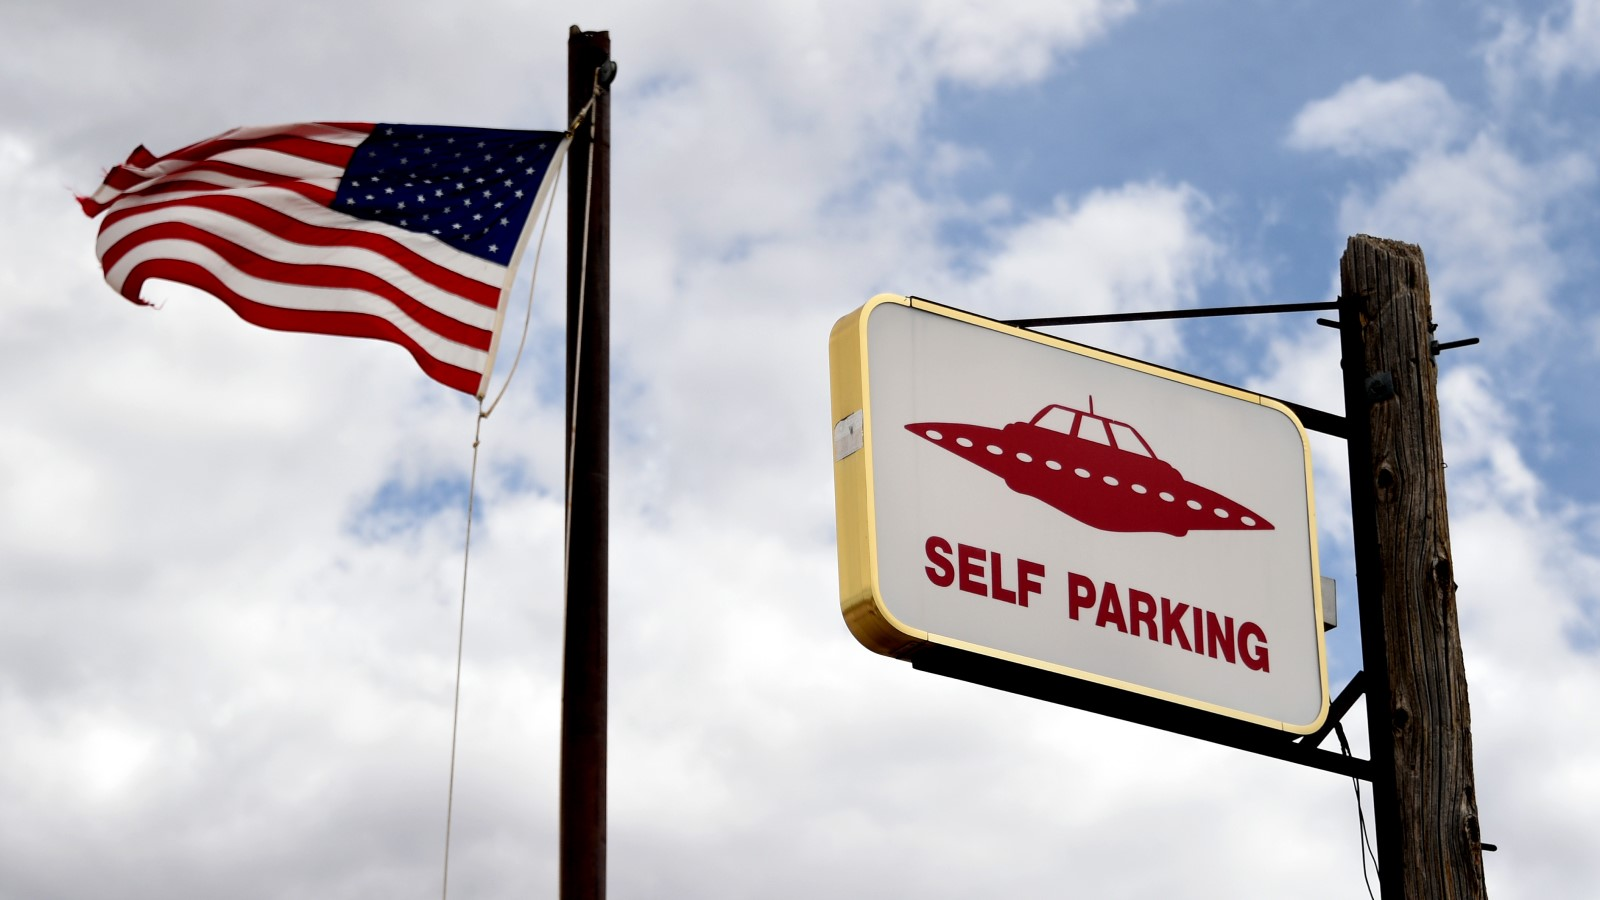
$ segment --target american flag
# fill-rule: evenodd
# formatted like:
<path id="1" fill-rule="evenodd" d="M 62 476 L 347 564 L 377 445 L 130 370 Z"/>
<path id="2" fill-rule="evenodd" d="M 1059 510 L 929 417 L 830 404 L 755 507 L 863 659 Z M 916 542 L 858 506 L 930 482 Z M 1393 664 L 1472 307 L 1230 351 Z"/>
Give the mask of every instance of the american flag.
<path id="1" fill-rule="evenodd" d="M 235 129 L 158 158 L 141 146 L 80 204 L 90 217 L 104 214 L 96 250 L 109 285 L 141 306 L 144 281 L 162 279 L 197 287 L 221 299 L 246 321 L 268 328 L 391 340 L 407 349 L 431 378 L 481 398 L 488 381 L 516 263 L 557 172 L 566 136 L 552 132 L 386 124 L 310 123 Z"/>

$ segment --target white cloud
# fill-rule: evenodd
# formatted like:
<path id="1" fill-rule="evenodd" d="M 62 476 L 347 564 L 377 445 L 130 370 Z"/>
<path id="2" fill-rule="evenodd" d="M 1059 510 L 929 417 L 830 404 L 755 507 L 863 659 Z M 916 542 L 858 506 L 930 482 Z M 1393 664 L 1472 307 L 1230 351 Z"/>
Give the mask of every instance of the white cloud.
<path id="1" fill-rule="evenodd" d="M 1463 315 L 1479 327 L 1493 328 L 1495 342 L 1514 345 L 1548 324 L 1554 292 L 1567 278 L 1566 264 L 1552 246 L 1551 222 L 1554 210 L 1573 201 L 1576 191 L 1593 183 L 1593 164 L 1580 155 L 1561 156 L 1546 162 L 1525 161 L 1495 137 L 1481 134 L 1458 152 L 1426 152 L 1413 157 L 1399 176 L 1370 195 L 1352 191 L 1341 205 L 1340 226 L 1348 232 L 1402 237 L 1423 247 L 1428 257 L 1436 321 L 1458 327 L 1448 317 Z"/>
<path id="2" fill-rule="evenodd" d="M 935 0 L 912 4 L 918 21 L 912 32 L 923 40 L 922 56 L 951 79 L 986 86 L 1034 81 L 1045 73 L 1062 48 L 1074 48 L 1102 35 L 1109 25 L 1133 13 L 1135 0 L 1112 0 L 1094 4 L 1040 2 L 1036 0 L 1012 0 L 1002 3 L 989 3 L 982 0 Z"/>
<path id="3" fill-rule="evenodd" d="M 1577 837 L 1600 828 L 1600 781 L 1588 774 L 1593 768 L 1592 748 L 1600 733 L 1592 717 L 1575 713 L 1600 693 L 1600 663 L 1592 649 L 1592 612 L 1600 601 L 1600 560 L 1578 526 L 1581 517 L 1596 515 L 1552 498 L 1521 455 L 1523 416 L 1496 387 L 1494 376 L 1480 367 L 1464 366 L 1449 372 L 1441 383 L 1442 418 L 1445 425 L 1452 540 L 1464 650 L 1470 684 L 1479 800 L 1485 840 L 1520 849 L 1506 859 L 1509 896 L 1538 897 L 1562 892 L 1571 878 L 1600 879 L 1600 868 Z"/>
<path id="4" fill-rule="evenodd" d="M 1303 327 L 1299 332 L 1270 340 L 1259 366 L 1248 381 L 1249 387 L 1261 393 L 1337 415 L 1343 413 L 1343 393 L 1338 332 L 1318 327 Z M 1347 447 L 1344 441 L 1310 431 L 1315 511 L 1319 532 L 1319 558 L 1324 577 L 1347 577 L 1353 565 L 1351 536 L 1350 489 Z M 1340 595 L 1340 621 L 1354 622 L 1355 586 L 1346 582 Z M 1359 668 L 1353 661 L 1337 657 L 1331 661 L 1342 670 L 1346 664 Z M 1338 636 L 1350 635 L 1353 627 Z"/>
<path id="5" fill-rule="evenodd" d="M 1600 4 L 1592 0 L 1573 0 L 1560 20 L 1552 16 L 1541 18 L 1530 49 L 1534 65 L 1542 78 L 1550 82 L 1569 75 L 1580 78 L 1592 76 L 1600 71 Z"/>
<path id="6" fill-rule="evenodd" d="M 1533 78 L 1547 88 L 1569 77 L 1579 81 L 1600 72 L 1600 3 L 1595 0 L 1569 0 L 1564 9 L 1540 16 L 1536 24 L 1530 25 L 1519 15 L 1507 14 L 1500 20 L 1500 34 L 1486 47 L 1485 56 L 1491 77 L 1502 98 L 1510 97 L 1522 79 Z"/>
<path id="7" fill-rule="evenodd" d="M 1075 205 L 1070 199 L 1058 196 L 1051 211 L 996 230 L 991 251 L 985 252 L 972 277 L 950 287 L 961 296 L 949 298 L 956 306 L 969 305 L 1001 319 L 1178 308 L 1194 304 L 1202 287 L 1214 279 L 1225 248 L 1210 234 L 1210 202 L 1192 186 L 1145 183 L 1092 192 Z M 1129 355 L 1175 362 L 1183 350 L 1174 329 L 1159 323 L 1146 323 L 1135 330 L 1074 326 L 1071 337 Z"/>
<path id="8" fill-rule="evenodd" d="M 1429 259 L 1435 319 L 1444 324 L 1450 315 L 1465 316 L 1474 327 L 1493 327 L 1497 341 L 1515 345 L 1549 324 L 1552 299 L 1568 276 L 1566 264 L 1554 247 L 1550 224 L 1579 190 L 1593 184 L 1594 164 L 1582 153 L 1556 154 L 1545 160 L 1529 160 L 1490 127 L 1469 136 L 1463 126 L 1466 115 L 1439 82 L 1416 74 L 1387 82 L 1361 77 L 1327 98 L 1305 105 L 1295 118 L 1288 143 L 1293 147 L 1359 157 L 1391 150 L 1402 154 L 1398 172 L 1375 189 L 1351 187 L 1341 202 L 1339 227 L 1345 232 L 1397 236 L 1423 247 Z"/>
<path id="9" fill-rule="evenodd" d="M 1308 103 L 1294 118 L 1288 139 L 1289 146 L 1303 150 L 1327 150 L 1343 156 L 1372 156 L 1391 151 L 1416 151 L 1446 146 L 1462 130 L 1464 114 L 1444 85 L 1434 79 L 1413 73 L 1388 81 L 1378 81 L 1366 75 L 1344 85 L 1330 97 Z"/>
<path id="10" fill-rule="evenodd" d="M 1043 76 L 1055 58 L 1092 40 L 1133 10 L 1127 0 L 1092 0 L 1044 4 L 1023 0 L 984 4 L 962 0 L 934 3 L 902 1 L 860 4 L 839 1 L 825 4 L 791 4 L 758 9 L 745 4 L 717 2 L 708 14 L 738 40 L 709 42 L 702 57 L 683 50 L 707 41 L 702 18 L 662 5 L 643 13 L 653 40 L 628 45 L 620 34 L 615 51 L 646 88 L 649 101 L 619 123 L 617 141 L 650 146 L 634 168 L 619 171 L 619 196 L 649 194 L 652 202 L 634 211 L 666 247 L 698 254 L 729 252 L 728 243 L 790 237 L 835 205 L 852 206 L 886 177 L 893 183 L 922 132 L 923 117 L 941 85 L 1025 84 Z M 934 163 L 942 167 L 962 158 L 946 149 Z"/>

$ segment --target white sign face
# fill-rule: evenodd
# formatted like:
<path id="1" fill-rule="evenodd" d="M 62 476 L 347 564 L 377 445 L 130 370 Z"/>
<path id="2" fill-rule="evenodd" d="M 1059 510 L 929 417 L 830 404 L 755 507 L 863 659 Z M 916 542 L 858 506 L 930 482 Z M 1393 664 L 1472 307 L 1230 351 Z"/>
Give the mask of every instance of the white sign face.
<path id="1" fill-rule="evenodd" d="M 902 656 L 927 642 L 951 645 L 1294 732 L 1314 732 L 1327 713 L 1327 694 L 1307 438 L 1291 412 L 1273 401 L 919 301 L 883 295 L 840 323 L 834 334 L 835 441 L 843 602 L 850 627 L 871 649 Z M 860 399 L 860 439 L 850 436 L 851 400 Z M 840 358 L 859 351 L 856 369 Z M 845 379 L 860 376 L 854 398 Z"/>

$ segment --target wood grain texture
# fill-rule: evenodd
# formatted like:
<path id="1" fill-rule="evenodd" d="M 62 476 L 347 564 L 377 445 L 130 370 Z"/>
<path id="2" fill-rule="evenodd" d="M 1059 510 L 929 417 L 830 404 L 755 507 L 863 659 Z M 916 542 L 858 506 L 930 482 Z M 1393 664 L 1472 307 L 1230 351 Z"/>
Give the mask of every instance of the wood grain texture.
<path id="1" fill-rule="evenodd" d="M 1356 317 L 1342 326 L 1360 329 L 1346 343 L 1347 417 L 1365 416 L 1371 435 L 1364 466 L 1352 446 L 1353 506 L 1369 506 L 1376 553 L 1359 575 L 1363 615 L 1381 609 L 1381 660 L 1367 659 L 1368 676 L 1385 678 L 1376 663 L 1387 663 L 1387 690 L 1375 691 L 1373 765 L 1393 754 L 1392 785 L 1373 784 L 1379 802 L 1393 802 L 1391 814 L 1377 813 L 1385 895 L 1421 898 L 1481 898 L 1486 896 L 1474 784 L 1467 684 L 1457 620 L 1456 595 L 1448 525 L 1435 359 L 1430 350 L 1431 304 L 1422 250 L 1414 245 L 1362 235 L 1351 238 L 1341 262 L 1342 317 Z M 1391 748 L 1379 747 L 1386 724 Z"/>

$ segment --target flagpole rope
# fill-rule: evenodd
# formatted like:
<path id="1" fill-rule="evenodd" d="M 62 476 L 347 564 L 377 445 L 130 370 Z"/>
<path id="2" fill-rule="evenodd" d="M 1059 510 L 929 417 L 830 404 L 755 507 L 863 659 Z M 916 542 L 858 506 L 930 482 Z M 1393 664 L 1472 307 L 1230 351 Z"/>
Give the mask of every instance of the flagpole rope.
<path id="1" fill-rule="evenodd" d="M 567 470 L 566 474 L 563 546 L 563 597 L 568 596 L 570 573 L 570 543 L 573 506 L 572 499 L 575 466 L 576 432 L 583 337 L 584 304 L 586 293 L 586 284 L 590 210 L 592 198 L 593 150 L 596 133 L 596 118 L 591 118 L 589 122 L 590 142 L 589 151 L 586 155 L 585 194 L 583 224 L 583 237 L 580 254 L 580 275 L 576 315 L 577 319 L 571 368 L 573 380 L 570 401 L 566 454 Z M 600 80 L 600 70 L 596 69 L 593 95 L 573 123 L 574 127 L 594 105 L 603 89 Z"/>
<path id="2" fill-rule="evenodd" d="M 551 202 L 546 206 L 544 219 L 540 230 L 531 274 L 524 322 L 518 346 L 505 380 L 493 400 L 486 409 L 481 409 L 480 415 L 485 418 L 492 414 L 505 394 L 514 376 L 524 350 L 531 320 L 534 290 L 536 286 L 544 239 L 548 231 L 548 225 L 555 203 Z M 570 139 L 592 109 L 598 97 L 600 89 L 597 82 L 595 92 L 573 120 L 565 136 Z M 552 196 L 562 174 L 558 168 L 555 182 L 552 186 Z"/>
<path id="3" fill-rule="evenodd" d="M 465 535 L 451 736 L 441 896 L 442 900 L 448 900 L 448 879 L 453 817 L 453 799 L 457 751 L 465 618 L 476 479 L 482 423 L 492 413 L 506 393 L 524 349 L 531 319 L 532 303 L 544 238 L 554 204 L 547 206 L 538 242 L 528 292 L 528 307 L 519 344 L 505 381 L 491 403 L 486 408 L 481 397 L 475 422 Z M 584 232 L 580 261 L 578 324 L 574 353 L 573 416 L 568 432 L 563 567 L 564 596 L 570 561 L 571 496 L 573 476 L 572 452 L 576 426 L 576 402 L 578 387 L 577 363 L 581 359 L 583 298 L 586 285 L 588 242 L 588 224 L 592 197 L 593 147 L 596 123 L 590 119 L 591 146 L 585 179 Z M 570 138 L 592 110 L 603 88 L 596 70 L 593 95 L 573 120 L 566 135 Z"/>
<path id="4" fill-rule="evenodd" d="M 472 449 L 472 459 L 466 522 L 456 664 L 447 798 L 447 811 L 444 843 L 442 900 L 448 899 L 448 875 L 453 817 L 453 794 L 456 763 L 462 665 L 464 644 L 464 631 L 471 539 L 475 500 L 475 482 L 481 436 L 481 424 L 487 416 L 480 398 Z"/>
<path id="5" fill-rule="evenodd" d="M 491 415 L 505 395 L 515 374 L 524 350 L 529 330 L 536 286 L 544 239 L 548 231 L 549 219 L 556 203 L 550 202 L 546 206 L 544 219 L 540 229 L 528 290 L 524 322 L 516 351 L 505 379 L 492 402 L 484 409 L 480 404 L 480 418 L 486 418 Z M 559 169 L 556 174 L 556 182 L 552 186 L 552 195 L 559 184 L 560 174 Z"/>

